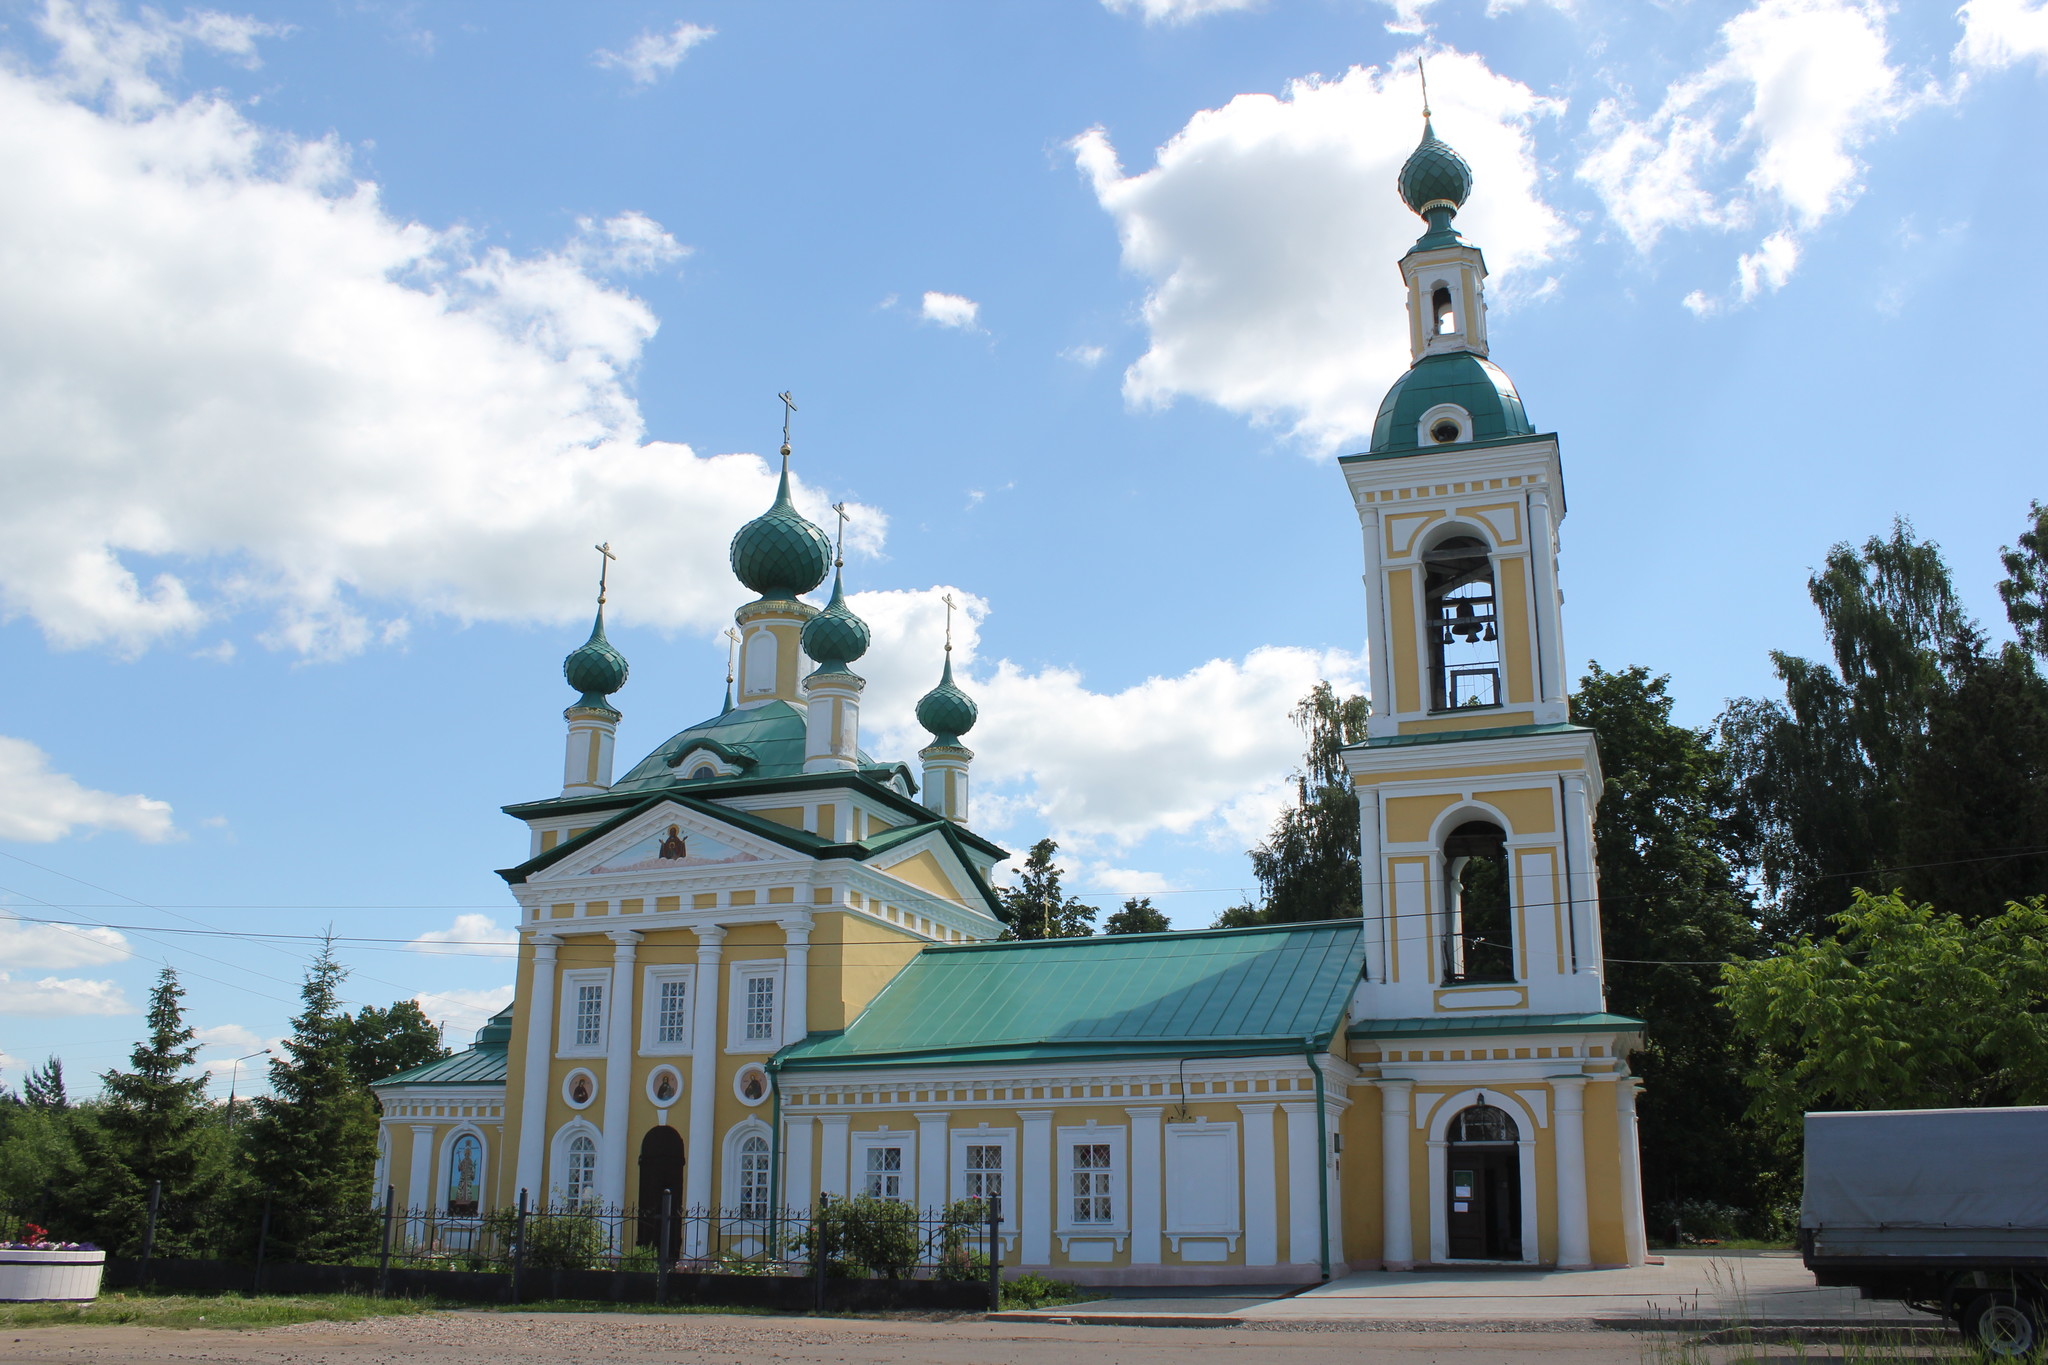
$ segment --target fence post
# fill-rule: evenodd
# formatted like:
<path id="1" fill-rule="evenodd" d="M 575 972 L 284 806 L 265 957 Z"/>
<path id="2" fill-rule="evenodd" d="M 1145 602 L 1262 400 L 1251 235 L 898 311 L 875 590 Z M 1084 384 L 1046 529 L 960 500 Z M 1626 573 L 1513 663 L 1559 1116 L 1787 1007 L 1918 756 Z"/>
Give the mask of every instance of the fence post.
<path id="1" fill-rule="evenodd" d="M 155 1232 L 160 1206 L 161 1180 L 152 1181 L 147 1210 L 145 1229 L 141 1250 L 138 1278 L 138 1288 L 146 1289 L 149 1282 Z"/>
<path id="2" fill-rule="evenodd" d="M 528 1191 L 522 1187 L 519 1193 L 518 1207 L 512 1263 L 511 1301 L 515 1306 L 521 1302 L 522 1279 L 526 1245 L 528 1216 Z"/>
<path id="3" fill-rule="evenodd" d="M 826 1255 L 824 1229 L 824 1215 L 829 1202 L 829 1194 L 821 1191 L 812 1212 L 811 1233 L 813 1259 L 814 1311 L 823 1312 L 825 1303 Z"/>
<path id="4" fill-rule="evenodd" d="M 657 1245 L 657 1303 L 664 1305 L 668 1302 L 668 1279 L 671 1261 L 671 1243 L 674 1190 L 664 1189 L 662 1197 L 661 1213 Z"/>
<path id="5" fill-rule="evenodd" d="M 264 1262 L 267 1248 L 267 1236 L 271 1220 L 272 1208 L 272 1197 L 267 1195 L 264 1202 L 259 1229 L 258 1241 L 256 1245 L 254 1270 L 252 1280 L 252 1295 L 261 1293 Z"/>
<path id="6" fill-rule="evenodd" d="M 989 1311 L 996 1312 L 1001 1310 L 1001 1274 L 1000 1217 L 996 1204 L 991 1200 L 989 1207 L 988 1237 L 989 1293 Z"/>
<path id="7" fill-rule="evenodd" d="M 384 1202 L 383 1231 L 379 1262 L 379 1270 L 376 1293 L 380 1297 L 385 1297 L 387 1290 L 388 1270 L 393 1230 L 393 1219 L 395 1203 L 395 1186 L 387 1185 L 386 1198 Z"/>

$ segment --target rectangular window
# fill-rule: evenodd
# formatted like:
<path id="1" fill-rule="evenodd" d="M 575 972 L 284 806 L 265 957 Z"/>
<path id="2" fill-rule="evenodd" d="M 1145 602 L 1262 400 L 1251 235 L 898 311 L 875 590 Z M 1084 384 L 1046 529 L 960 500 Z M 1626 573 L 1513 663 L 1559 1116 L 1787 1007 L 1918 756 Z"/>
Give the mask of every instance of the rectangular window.
<path id="1" fill-rule="evenodd" d="M 984 1202 L 999 1219 L 1003 1216 L 1004 1151 L 1002 1146 L 993 1144 L 968 1144 L 965 1149 L 966 1156 L 963 1185 L 963 1197 Z"/>
<path id="2" fill-rule="evenodd" d="M 775 1033 L 775 978 L 771 976 L 751 976 L 746 979 L 745 1014 L 745 1038 L 749 1043 L 773 1041 Z"/>
<path id="3" fill-rule="evenodd" d="M 604 988 L 601 983 L 584 983 L 578 985 L 575 1005 L 574 1042 L 577 1047 L 596 1047 L 601 1045 L 603 1038 Z"/>
<path id="4" fill-rule="evenodd" d="M 1075 1143 L 1072 1149 L 1071 1190 L 1071 1220 L 1076 1225 L 1103 1226 L 1115 1223 L 1114 1174 L 1111 1145 L 1107 1143 Z"/>
<path id="5" fill-rule="evenodd" d="M 864 1192 L 875 1199 L 900 1200 L 902 1196 L 903 1149 L 898 1146 L 878 1146 L 867 1148 L 867 1156 Z"/>
<path id="6" fill-rule="evenodd" d="M 689 1022 L 687 981 L 670 979 L 660 981 L 657 1008 L 656 1041 L 666 1044 L 686 1042 Z"/>
<path id="7" fill-rule="evenodd" d="M 773 1053 L 783 1039 L 782 998 L 786 966 L 780 959 L 757 959 L 730 963 L 725 992 L 725 1049 L 733 1053 Z"/>

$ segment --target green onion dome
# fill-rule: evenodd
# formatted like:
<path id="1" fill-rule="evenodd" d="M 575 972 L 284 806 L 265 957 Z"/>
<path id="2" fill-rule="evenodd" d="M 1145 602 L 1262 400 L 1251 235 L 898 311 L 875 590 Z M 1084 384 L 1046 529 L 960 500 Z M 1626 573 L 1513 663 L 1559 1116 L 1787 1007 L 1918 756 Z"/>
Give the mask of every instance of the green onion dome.
<path id="1" fill-rule="evenodd" d="M 1437 138 L 1427 117 L 1422 140 L 1400 169 L 1397 184 L 1401 199 L 1418 215 L 1426 215 L 1432 206 L 1445 207 L 1452 215 L 1462 206 L 1472 189 L 1473 177 L 1468 163 L 1451 147 Z"/>
<path id="2" fill-rule="evenodd" d="M 629 674 L 629 664 L 605 635 L 602 609 L 600 605 L 589 639 L 566 657 L 563 664 L 564 677 L 570 686 L 582 694 L 576 705 L 609 709 L 608 696 L 623 688 Z"/>
<path id="3" fill-rule="evenodd" d="M 792 598 L 816 588 L 824 579 L 831 565 L 831 542 L 824 532 L 801 515 L 790 498 L 788 470 L 785 464 L 775 502 L 767 512 L 743 526 L 734 537 L 729 552 L 732 571 L 743 584 L 764 597 Z"/>
<path id="4" fill-rule="evenodd" d="M 870 627 L 847 606 L 840 574 L 835 571 L 833 591 L 827 607 L 804 625 L 801 635 L 802 648 L 809 657 L 819 664 L 819 672 L 838 672 L 865 653 L 870 643 Z"/>
<path id="5" fill-rule="evenodd" d="M 960 737 L 973 727 L 979 715 L 976 702 L 954 683 L 949 652 L 940 683 L 918 702 L 915 711 L 917 722 L 933 734 L 935 744 L 957 744 Z"/>

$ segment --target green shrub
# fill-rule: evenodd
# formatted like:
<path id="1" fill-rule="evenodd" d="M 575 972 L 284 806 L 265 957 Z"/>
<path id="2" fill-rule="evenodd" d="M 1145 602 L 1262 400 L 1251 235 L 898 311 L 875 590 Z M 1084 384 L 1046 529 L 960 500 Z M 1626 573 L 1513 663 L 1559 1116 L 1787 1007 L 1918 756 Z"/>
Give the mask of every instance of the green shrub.
<path id="1" fill-rule="evenodd" d="M 942 1280 L 957 1281 L 985 1280 L 989 1272 L 988 1255 L 974 1248 L 985 1243 L 989 1217 L 988 1205 L 978 1199 L 960 1199 L 947 1204 L 943 1211 L 937 1251 L 936 1277 Z"/>
<path id="2" fill-rule="evenodd" d="M 920 1249 L 916 1211 L 902 1202 L 875 1198 L 864 1193 L 823 1203 L 814 1213 L 810 1230 L 792 1239 L 792 1249 L 809 1262 L 822 1254 L 827 1275 L 845 1278 L 898 1278 L 917 1264 Z"/>
<path id="3" fill-rule="evenodd" d="M 552 1213 L 527 1217 L 524 1267 L 534 1270 L 572 1270 L 596 1268 L 606 1257 L 610 1244 L 604 1229 L 593 1215 L 572 1213 Z M 516 1209 L 504 1208 L 492 1212 L 487 1222 L 498 1244 L 507 1248 L 507 1265 L 518 1237 L 519 1215 Z"/>
<path id="4" fill-rule="evenodd" d="M 1058 1306 L 1083 1301 L 1089 1297 L 1077 1285 L 1031 1273 L 1003 1284 L 1002 1307 L 1007 1310 L 1027 1310 Z"/>

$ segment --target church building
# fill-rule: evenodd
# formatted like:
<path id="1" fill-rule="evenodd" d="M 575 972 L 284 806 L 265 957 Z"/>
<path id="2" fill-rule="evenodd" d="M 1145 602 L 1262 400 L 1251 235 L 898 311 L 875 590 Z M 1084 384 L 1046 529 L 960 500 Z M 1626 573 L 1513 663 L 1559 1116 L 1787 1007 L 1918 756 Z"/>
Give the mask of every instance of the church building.
<path id="1" fill-rule="evenodd" d="M 914 767 L 861 749 L 860 711 L 869 629 L 848 607 L 831 539 L 791 503 L 787 467 L 773 507 L 735 535 L 730 564 L 747 591 L 724 707 L 615 776 L 613 746 L 628 666 L 597 623 L 563 667 L 571 689 L 561 793 L 504 808 L 529 830 L 525 860 L 502 871 L 520 913 L 515 1000 L 461 1053 L 381 1082 L 380 1192 L 458 1222 L 518 1203 L 708 1209 L 740 1229 L 829 1195 L 867 1194 L 926 1207 L 977 1197 L 999 1208 L 1006 1267 L 1088 1283 L 1269 1283 L 1424 1264 L 1629 1265 L 1645 1258 L 1631 1054 L 1642 1024 L 1606 1012 L 1593 823 L 1603 784 L 1594 734 L 1570 722 L 1556 555 L 1565 508 L 1557 438 L 1535 431 L 1509 378 L 1489 360 L 1484 257 L 1453 228 L 1472 173 L 1427 123 L 1398 188 L 1427 229 L 1404 257 L 1413 363 L 1381 403 L 1369 449 L 1339 462 L 1362 529 L 1373 712 L 1366 739 L 1343 753 L 1361 805 L 1363 918 L 1180 933 L 1007 942 L 991 875 L 1008 852 L 970 828 L 970 733 L 978 712 L 945 659 L 915 714 L 930 736 Z M 831 575 L 826 606 L 805 601 Z"/>

